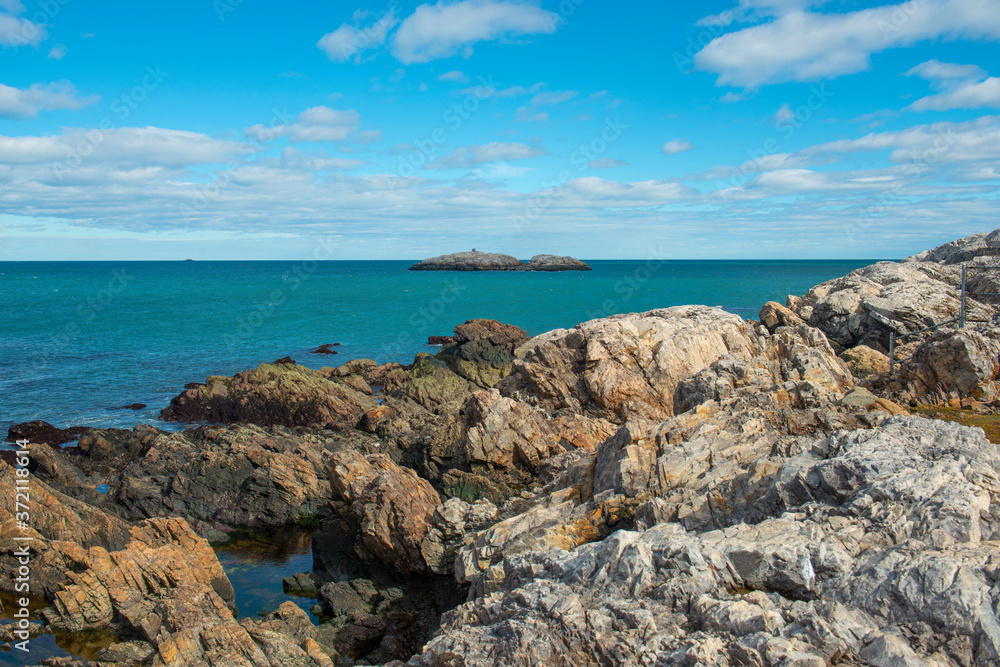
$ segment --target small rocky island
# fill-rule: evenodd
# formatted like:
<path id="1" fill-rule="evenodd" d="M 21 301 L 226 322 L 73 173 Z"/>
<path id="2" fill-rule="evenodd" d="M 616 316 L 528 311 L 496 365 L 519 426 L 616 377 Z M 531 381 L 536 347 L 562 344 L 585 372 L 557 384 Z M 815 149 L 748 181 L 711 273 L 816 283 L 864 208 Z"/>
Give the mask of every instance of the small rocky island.
<path id="1" fill-rule="evenodd" d="M 526 264 L 507 254 L 481 252 L 474 249 L 468 252 L 461 252 L 425 259 L 410 267 L 410 271 L 568 271 L 573 270 L 588 271 L 592 268 L 583 262 L 572 257 L 546 254 L 533 256 Z"/>

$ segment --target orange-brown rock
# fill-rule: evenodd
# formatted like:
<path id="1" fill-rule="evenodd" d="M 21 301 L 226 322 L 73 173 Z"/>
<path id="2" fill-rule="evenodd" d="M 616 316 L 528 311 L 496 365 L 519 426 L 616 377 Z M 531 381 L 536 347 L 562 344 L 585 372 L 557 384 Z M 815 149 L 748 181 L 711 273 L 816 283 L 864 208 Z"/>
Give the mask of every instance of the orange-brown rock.
<path id="1" fill-rule="evenodd" d="M 487 464 L 503 468 L 522 466 L 530 470 L 536 469 L 539 463 L 551 457 L 573 449 L 594 449 L 597 444 L 614 433 L 617 427 L 605 419 L 590 419 L 581 415 L 567 415 L 552 419 L 536 408 L 501 395 L 497 389 L 475 392 L 466 406 L 470 424 L 464 443 L 466 460 L 472 464 Z"/>
<path id="2" fill-rule="evenodd" d="M 78 552 L 90 548 L 121 549 L 128 539 L 128 524 L 118 517 L 86 504 L 51 488 L 37 479 L 30 479 L 29 492 L 29 518 L 23 531 L 17 520 L 17 513 L 24 510 L 15 505 L 24 498 L 16 498 L 16 469 L 0 460 L 0 485 L 9 492 L 0 495 L 0 542 L 12 546 L 0 556 L 0 564 L 6 572 L 15 572 L 18 560 L 11 554 L 13 546 L 21 544 L 13 538 L 31 538 L 23 543 L 28 545 L 32 560 L 32 575 L 29 581 L 31 594 L 38 595 L 54 592 L 65 580 L 73 560 L 67 561 L 60 550 L 50 548 L 52 543 L 73 544 Z M 0 578 L 0 590 L 12 592 L 14 583 L 10 576 Z"/>
<path id="3" fill-rule="evenodd" d="M 273 425 L 296 426 L 318 425 L 339 428 L 353 428 L 364 413 L 377 405 L 374 399 L 341 383 L 331 382 L 323 372 L 289 364 L 263 364 L 255 369 L 239 373 L 231 377 L 210 376 L 205 383 L 186 390 L 174 398 L 160 416 L 167 421 L 210 421 L 220 423 L 252 423 L 267 426 Z"/>
<path id="4" fill-rule="evenodd" d="M 764 305 L 759 314 L 759 318 L 761 322 L 767 329 L 773 333 L 778 327 L 787 326 L 797 326 L 806 322 L 790 309 L 774 301 L 769 301 Z"/>
<path id="5" fill-rule="evenodd" d="M 367 554 L 380 560 L 388 566 L 402 573 L 413 574 L 424 572 L 426 568 L 420 550 L 421 543 L 428 529 L 432 514 L 441 501 L 431 485 L 409 469 L 398 466 L 385 454 L 364 455 L 354 450 L 343 450 L 332 455 L 327 466 L 334 497 L 348 503 L 359 520 L 362 544 Z"/>

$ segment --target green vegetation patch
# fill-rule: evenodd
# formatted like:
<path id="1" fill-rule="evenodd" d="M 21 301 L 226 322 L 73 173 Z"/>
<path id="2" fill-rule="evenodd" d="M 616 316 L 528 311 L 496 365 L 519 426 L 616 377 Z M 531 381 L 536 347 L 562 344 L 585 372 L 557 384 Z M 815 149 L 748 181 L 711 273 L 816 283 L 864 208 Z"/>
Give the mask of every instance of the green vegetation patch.
<path id="1" fill-rule="evenodd" d="M 966 426 L 979 427 L 985 432 L 986 436 L 991 442 L 1000 444 L 1000 415 L 994 414 L 981 414 L 971 410 L 946 407 L 932 406 L 911 408 L 912 412 L 928 417 L 957 423 Z"/>

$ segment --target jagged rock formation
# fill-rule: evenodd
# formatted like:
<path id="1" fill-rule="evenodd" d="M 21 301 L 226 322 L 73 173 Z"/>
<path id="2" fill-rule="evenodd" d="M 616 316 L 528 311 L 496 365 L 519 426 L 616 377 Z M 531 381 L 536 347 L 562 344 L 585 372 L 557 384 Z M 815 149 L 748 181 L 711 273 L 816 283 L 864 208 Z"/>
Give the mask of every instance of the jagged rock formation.
<path id="1" fill-rule="evenodd" d="M 60 552 L 74 570 L 69 582 L 52 595 L 53 606 L 44 611 L 46 619 L 55 630 L 77 632 L 88 629 L 113 628 L 135 637 L 147 645 L 150 665 L 239 664 L 272 667 L 292 665 L 330 667 L 338 655 L 333 647 L 321 647 L 305 626 L 313 627 L 302 611 L 285 608 L 263 621 L 236 621 L 232 612 L 234 591 L 211 547 L 181 519 L 150 519 L 131 528 L 130 540 L 122 550 L 109 552 L 97 546 L 86 551 L 72 542 L 50 542 L 50 547 Z"/>
<path id="2" fill-rule="evenodd" d="M 754 523 L 735 523 L 724 529 L 687 529 L 680 523 L 638 521 L 635 530 L 616 531 L 602 541 L 567 550 L 550 546 L 506 555 L 492 592 L 477 595 L 444 617 L 441 632 L 408 665 L 450 665 L 454 655 L 476 665 L 717 664 L 942 664 L 990 665 L 1000 658 L 995 609 L 1000 600 L 995 584 L 1000 519 L 991 502 L 1000 491 L 995 473 L 1000 463 L 997 447 L 971 429 L 921 418 L 894 417 L 877 429 L 846 432 L 799 445 L 800 453 L 786 460 L 760 491 Z M 749 509 L 721 491 L 720 500 L 731 501 L 731 520 Z M 670 501 L 660 497 L 660 513 L 670 514 Z"/>
<path id="3" fill-rule="evenodd" d="M 876 393 L 909 404 L 943 404 L 955 407 L 973 402 L 995 404 L 1000 395 L 1000 328 L 985 327 L 978 330 L 943 328 L 930 334 L 915 350 L 912 357 L 898 365 L 893 376 L 886 373 L 869 378 L 865 383 Z"/>
<path id="4" fill-rule="evenodd" d="M 283 364 L 262 364 L 253 370 L 239 373 L 231 377 L 210 376 L 204 384 L 186 390 L 172 400 L 169 406 L 162 411 L 161 418 L 167 421 L 207 421 L 219 423 L 253 423 L 266 426 L 278 424 L 288 426 L 327 425 L 333 428 L 354 428 L 363 414 L 377 405 L 375 400 L 343 383 L 331 381 L 322 372 L 295 365 Z"/>
<path id="5" fill-rule="evenodd" d="M 817 285 L 802 297 L 789 296 L 786 305 L 801 318 L 824 332 L 838 351 L 862 345 L 887 353 L 890 331 L 900 335 L 958 318 L 960 309 L 961 263 L 996 266 L 1000 249 L 1000 230 L 960 239 L 907 258 L 900 263 L 880 262 L 854 271 L 845 276 Z M 991 306 L 971 298 L 967 302 L 967 318 L 990 321 L 994 312 Z M 991 272 L 977 277 L 978 292 L 1000 292 L 999 272 Z"/>
<path id="6" fill-rule="evenodd" d="M 972 261 L 984 255 L 988 257 L 993 256 L 993 248 L 1000 248 L 1000 230 L 975 234 L 944 244 L 933 249 L 921 252 L 905 259 L 904 261 L 921 262 L 934 262 L 949 265 L 959 264 Z"/>
<path id="7" fill-rule="evenodd" d="M 387 565 L 404 574 L 417 574 L 426 570 L 419 548 L 429 526 L 430 517 L 441 500 L 430 484 L 411 470 L 394 464 L 386 455 L 374 454 L 366 457 L 353 450 L 344 450 L 333 455 L 328 464 L 329 476 L 335 497 L 349 504 L 358 519 L 364 556 L 377 558 Z"/>

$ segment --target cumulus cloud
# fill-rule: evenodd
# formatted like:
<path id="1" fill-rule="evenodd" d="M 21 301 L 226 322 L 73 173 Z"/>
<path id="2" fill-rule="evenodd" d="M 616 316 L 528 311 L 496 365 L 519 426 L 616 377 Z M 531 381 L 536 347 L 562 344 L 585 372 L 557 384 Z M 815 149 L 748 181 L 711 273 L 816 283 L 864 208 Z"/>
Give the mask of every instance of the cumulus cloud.
<path id="1" fill-rule="evenodd" d="M 790 104 L 786 102 L 776 112 L 773 117 L 773 121 L 777 124 L 789 122 L 795 118 L 795 113 L 791 108 Z"/>
<path id="2" fill-rule="evenodd" d="M 869 68 L 871 55 L 888 49 L 908 46 L 926 40 L 993 39 L 1000 37 L 1000 0 L 911 0 L 903 3 L 843 13 L 821 13 L 808 11 L 791 3 L 770 3 L 776 17 L 773 21 L 731 32 L 714 39 L 695 55 L 694 62 L 697 69 L 718 74 L 717 84 L 738 86 L 753 89 L 768 84 L 792 81 L 814 81 L 862 71 Z"/>
<path id="3" fill-rule="evenodd" d="M 681 153 L 689 150 L 692 148 L 692 144 L 688 140 L 675 139 L 665 142 L 662 148 L 662 152 L 665 154 L 670 155 Z"/>
<path id="4" fill-rule="evenodd" d="M 569 192 L 567 198 L 578 199 L 582 203 L 598 203 L 607 208 L 647 207 L 679 202 L 692 199 L 696 194 L 694 190 L 680 183 L 664 180 L 655 180 L 627 183 L 608 180 L 597 177 L 581 177 L 567 183 L 565 187 Z"/>
<path id="5" fill-rule="evenodd" d="M 511 161 L 527 159 L 542 156 L 546 154 L 545 150 L 539 146 L 531 146 L 521 143 L 502 143 L 495 142 L 485 145 L 479 145 L 457 148 L 447 155 L 429 164 L 429 168 L 441 169 L 450 168 L 470 168 L 478 165 L 506 161 Z"/>
<path id="6" fill-rule="evenodd" d="M 464 0 L 457 2 L 442 1 L 435 4 L 421 4 L 413 14 L 404 20 L 393 37 L 391 51 L 403 64 L 422 63 L 459 54 L 470 55 L 474 43 L 518 36 L 555 33 L 559 19 L 557 14 L 520 0 Z"/>
<path id="7" fill-rule="evenodd" d="M 567 91 L 551 91 L 539 92 L 531 99 L 531 106 L 556 105 L 575 98 L 579 93 L 575 91 L 569 90 Z"/>
<path id="8" fill-rule="evenodd" d="M 599 159 L 588 161 L 588 167 L 594 169 L 613 168 L 626 166 L 630 163 L 621 160 L 604 157 Z"/>
<path id="9" fill-rule="evenodd" d="M 66 56 L 67 52 L 67 47 L 62 44 L 57 44 L 51 48 L 48 54 L 48 59 L 61 60 Z"/>
<path id="10" fill-rule="evenodd" d="M 308 108 L 299 115 L 296 123 L 279 125 L 269 128 L 261 123 L 244 129 L 244 135 L 261 140 L 266 137 L 286 137 L 293 142 L 311 142 L 344 141 L 352 134 L 358 131 L 361 121 L 361 115 L 355 110 L 337 110 L 324 106 Z"/>
<path id="11" fill-rule="evenodd" d="M 65 109 L 75 110 L 98 103 L 101 97 L 95 95 L 80 97 L 73 83 L 65 80 L 48 84 L 34 84 L 26 89 L 20 89 L 0 84 L 0 118 L 23 118 L 36 117 L 40 111 L 49 111 Z"/>
<path id="12" fill-rule="evenodd" d="M 960 65 L 930 60 L 911 69 L 907 74 L 920 77 L 930 81 L 933 88 L 942 91 L 937 94 L 921 98 L 907 108 L 916 111 L 936 110 L 941 111 L 963 108 L 1000 108 L 1000 78 L 987 76 L 985 71 L 974 65 Z"/>
<path id="13" fill-rule="evenodd" d="M 438 78 L 440 81 L 460 83 L 468 82 L 469 77 L 461 71 L 455 70 L 441 74 Z"/>
<path id="14" fill-rule="evenodd" d="M 25 11 L 25 6 L 18 0 L 0 0 L 0 47 L 7 48 L 18 48 L 26 46 L 37 46 L 48 37 L 45 26 L 17 16 Z"/>
<path id="15" fill-rule="evenodd" d="M 216 140 L 201 133 L 152 127 L 138 128 L 129 127 L 105 130 L 85 129 L 69 129 L 56 136 L 28 136 L 18 137 L 0 136 L 0 164 L 13 165 L 68 164 L 84 163 L 150 167 L 182 167 L 223 162 L 244 152 L 245 145 L 238 142 Z"/>
<path id="16" fill-rule="evenodd" d="M 944 122 L 915 126 L 904 130 L 869 134 L 858 139 L 846 139 L 819 145 L 799 152 L 802 156 L 820 156 L 824 155 L 888 151 L 890 161 L 909 165 L 915 169 L 922 170 L 931 169 L 933 165 L 973 161 L 986 161 L 1000 159 L 1000 116 L 986 116 L 975 120 L 960 123 Z"/>
<path id="17" fill-rule="evenodd" d="M 314 152 L 303 151 L 291 146 L 286 146 L 282 154 L 281 165 L 286 168 L 299 169 L 320 172 L 340 171 L 357 168 L 367 164 L 363 161 L 352 159 L 332 157 L 322 150 Z"/>
<path id="18" fill-rule="evenodd" d="M 364 144 L 370 144 L 380 142 L 383 140 L 383 134 L 381 130 L 367 130 L 359 132 L 351 138 L 355 143 Z"/>
<path id="19" fill-rule="evenodd" d="M 325 52 L 330 60 L 341 62 L 345 62 L 353 58 L 358 61 L 362 52 L 380 47 L 386 43 L 388 34 L 399 22 L 393 11 L 389 11 L 379 19 L 364 26 L 353 25 L 345 23 L 334 31 L 323 35 L 317 43 L 318 47 Z M 357 23 L 367 17 L 365 13 L 356 13 L 354 17 Z"/>

